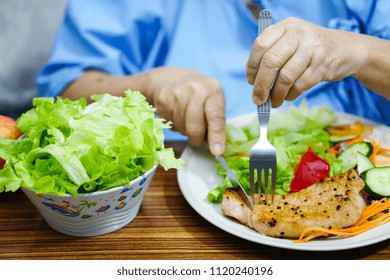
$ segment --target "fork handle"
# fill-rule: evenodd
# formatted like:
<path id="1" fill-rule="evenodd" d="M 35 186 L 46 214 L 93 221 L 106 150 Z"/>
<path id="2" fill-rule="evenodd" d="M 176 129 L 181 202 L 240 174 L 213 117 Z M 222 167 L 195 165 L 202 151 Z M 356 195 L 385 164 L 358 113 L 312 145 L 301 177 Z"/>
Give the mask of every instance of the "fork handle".
<path id="1" fill-rule="evenodd" d="M 265 112 L 264 111 L 264 107 L 266 107 L 270 108 L 270 97 L 268 97 L 266 103 L 265 103 L 262 105 L 257 106 L 257 111 L 258 119 L 260 127 L 260 139 L 265 138 L 267 138 L 267 130 L 270 117 L 270 112 L 269 110 Z"/>
<path id="2" fill-rule="evenodd" d="M 259 12 L 258 23 L 258 34 L 262 33 L 262 32 L 272 24 L 272 15 L 271 11 L 267 10 L 268 9 L 264 9 Z"/>
<path id="3" fill-rule="evenodd" d="M 258 118 L 260 125 L 260 138 L 267 137 L 267 127 L 269 122 L 271 105 L 270 97 L 269 95 L 266 101 L 263 105 L 258 105 L 257 108 Z M 266 9 L 264 9 L 259 12 L 258 23 L 258 34 L 260 34 L 267 28 L 272 24 L 272 12 Z"/>

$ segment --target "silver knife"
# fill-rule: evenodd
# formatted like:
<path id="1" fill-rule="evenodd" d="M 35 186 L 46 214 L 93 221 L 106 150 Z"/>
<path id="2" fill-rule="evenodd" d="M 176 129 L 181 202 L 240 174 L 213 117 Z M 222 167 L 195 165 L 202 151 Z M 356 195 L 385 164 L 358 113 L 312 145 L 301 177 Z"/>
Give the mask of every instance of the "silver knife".
<path id="1" fill-rule="evenodd" d="M 239 192 L 238 193 L 243 200 L 246 205 L 247 205 L 249 209 L 253 211 L 253 205 L 251 201 L 246 193 L 244 189 L 232 171 L 225 160 L 222 156 L 215 156 L 218 161 L 222 166 L 226 172 L 229 179 L 235 183 L 239 186 L 239 187 L 235 189 Z"/>

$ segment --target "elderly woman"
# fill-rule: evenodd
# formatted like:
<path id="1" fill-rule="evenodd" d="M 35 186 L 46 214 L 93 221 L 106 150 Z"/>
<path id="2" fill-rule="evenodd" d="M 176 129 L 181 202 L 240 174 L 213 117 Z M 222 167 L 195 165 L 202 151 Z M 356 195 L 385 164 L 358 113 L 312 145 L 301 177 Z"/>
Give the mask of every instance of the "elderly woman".
<path id="1" fill-rule="evenodd" d="M 128 88 L 141 91 L 155 107 L 159 115 L 174 122 L 173 128 L 182 134 L 167 132 L 166 140 L 183 139 L 187 136 L 191 145 L 198 146 L 207 140 L 212 153 L 221 154 L 225 148 L 225 119 L 256 110 L 254 104 L 262 104 L 270 93 L 273 107 L 285 107 L 292 103 L 299 104 L 304 98 L 311 105 L 326 105 L 336 111 L 348 112 L 386 124 L 390 124 L 390 81 L 389 77 L 390 67 L 390 1 L 371 0 L 339 1 L 304 0 L 262 1 L 228 0 L 211 1 L 205 0 L 148 0 L 142 1 L 120 0 L 113 2 L 108 0 L 68 1 L 67 13 L 56 42 L 50 59 L 38 79 L 41 96 L 61 96 L 71 98 L 88 97 L 92 94 L 108 92 L 120 96 Z M 274 25 L 258 36 L 256 16 L 263 7 L 273 12 Z"/>

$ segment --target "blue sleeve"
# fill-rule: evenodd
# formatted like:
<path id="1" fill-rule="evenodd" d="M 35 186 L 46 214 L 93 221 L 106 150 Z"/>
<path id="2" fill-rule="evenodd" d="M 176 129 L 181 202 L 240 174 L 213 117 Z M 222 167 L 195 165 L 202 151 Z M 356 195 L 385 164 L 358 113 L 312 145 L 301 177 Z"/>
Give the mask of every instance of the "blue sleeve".
<path id="1" fill-rule="evenodd" d="M 386 0 L 372 0 L 371 13 L 367 16 L 366 21 L 365 30 L 365 34 L 372 35 L 383 39 L 390 40 L 390 1 Z"/>
<path id="2" fill-rule="evenodd" d="M 59 96 L 66 87 L 82 75 L 86 69 L 95 69 L 115 75 L 135 74 L 159 62 L 160 56 L 156 53 L 164 43 L 165 37 L 162 32 L 156 32 L 156 29 L 161 30 L 161 23 L 158 17 L 140 13 L 140 11 L 134 12 L 137 1 L 116 0 L 115 4 L 109 0 L 94 1 L 90 0 L 68 2 L 64 21 L 58 32 L 49 61 L 41 71 L 37 79 L 38 88 L 40 96 Z"/>
<path id="3" fill-rule="evenodd" d="M 369 35 L 384 39 L 390 39 L 390 18 L 389 14 L 390 8 L 390 1 L 386 0 L 346 0 L 345 2 L 348 12 L 348 17 L 337 17 L 330 20 L 328 27 L 336 29 L 355 32 Z"/>

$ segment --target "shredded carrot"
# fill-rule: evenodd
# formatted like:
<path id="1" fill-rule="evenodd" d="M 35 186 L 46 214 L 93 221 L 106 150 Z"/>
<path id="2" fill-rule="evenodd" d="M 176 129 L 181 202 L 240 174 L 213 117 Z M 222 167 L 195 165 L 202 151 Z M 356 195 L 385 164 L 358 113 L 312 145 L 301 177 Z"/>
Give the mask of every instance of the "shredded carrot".
<path id="1" fill-rule="evenodd" d="M 390 148 L 388 148 L 380 146 L 379 151 L 380 152 L 390 152 Z"/>
<path id="2" fill-rule="evenodd" d="M 376 165 L 376 160 L 375 160 L 377 153 L 378 155 L 380 145 L 378 145 L 375 141 L 371 141 L 371 143 L 373 146 L 373 151 L 369 158 L 374 165 Z"/>
<path id="3" fill-rule="evenodd" d="M 356 143 L 363 142 L 366 140 L 362 137 L 357 137 L 355 138 L 354 138 L 350 140 L 346 141 L 346 143 L 349 147 L 350 146 Z"/>
<path id="4" fill-rule="evenodd" d="M 294 242 L 299 243 L 303 243 L 311 240 L 317 237 L 324 236 L 333 235 L 346 236 L 344 237 L 354 236 L 367 231 L 373 228 L 386 223 L 390 222 L 390 212 L 383 212 L 390 209 L 390 200 L 383 198 L 375 202 L 368 206 L 366 206 L 358 222 L 351 226 L 346 228 L 340 229 L 329 229 L 318 227 L 313 227 L 307 228 L 303 230 L 298 240 L 294 240 Z"/>
<path id="5" fill-rule="evenodd" d="M 380 145 L 382 144 L 375 142 L 377 141 L 371 140 L 371 144 L 373 145 L 373 151 L 369 158 L 375 166 L 376 164 L 376 158 L 379 153 L 383 153 L 390 152 L 390 148 L 384 147 Z"/>
<path id="6" fill-rule="evenodd" d="M 366 206 L 359 220 L 355 225 L 360 225 L 366 221 L 367 221 L 373 216 L 382 212 L 390 208 L 390 201 L 386 201 L 388 200 L 386 198 L 382 198 L 382 199 L 375 202 L 368 206 Z"/>
<path id="7" fill-rule="evenodd" d="M 341 143 L 339 143 L 341 142 L 337 143 L 331 147 L 326 150 L 326 153 L 332 154 L 336 155 L 336 156 L 340 154 L 342 150 L 341 147 Z"/>

